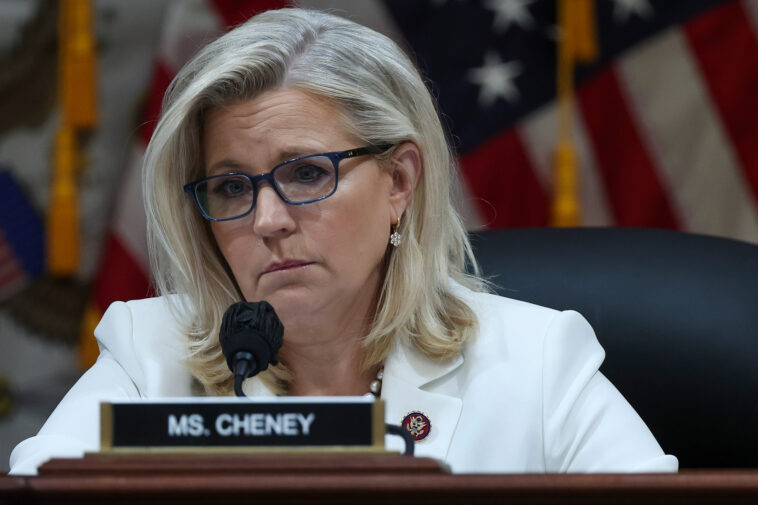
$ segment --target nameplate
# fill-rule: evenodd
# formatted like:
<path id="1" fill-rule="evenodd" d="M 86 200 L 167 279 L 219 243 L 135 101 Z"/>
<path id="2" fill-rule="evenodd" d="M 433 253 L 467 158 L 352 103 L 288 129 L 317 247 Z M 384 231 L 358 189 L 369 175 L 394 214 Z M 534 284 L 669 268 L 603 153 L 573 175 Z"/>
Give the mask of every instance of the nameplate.
<path id="1" fill-rule="evenodd" d="M 384 405 L 382 401 L 361 397 L 288 397 L 280 399 L 192 398 L 107 402 L 101 403 L 101 452 L 145 450 L 167 450 L 187 448 L 246 448 L 250 449 L 295 448 L 314 448 L 325 447 L 384 450 Z"/>

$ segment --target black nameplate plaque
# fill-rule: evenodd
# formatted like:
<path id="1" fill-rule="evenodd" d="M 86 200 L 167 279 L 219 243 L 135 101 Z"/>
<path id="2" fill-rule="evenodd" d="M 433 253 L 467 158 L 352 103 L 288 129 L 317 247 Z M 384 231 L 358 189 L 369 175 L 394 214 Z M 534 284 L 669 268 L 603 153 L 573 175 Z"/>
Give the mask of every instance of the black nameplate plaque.
<path id="1" fill-rule="evenodd" d="M 290 397 L 285 399 L 229 399 L 191 398 L 112 402 L 102 402 L 101 407 L 101 451 L 170 450 L 185 448 L 236 448 L 283 449 L 331 447 L 335 448 L 384 450 L 384 406 L 383 401 L 360 397 Z"/>

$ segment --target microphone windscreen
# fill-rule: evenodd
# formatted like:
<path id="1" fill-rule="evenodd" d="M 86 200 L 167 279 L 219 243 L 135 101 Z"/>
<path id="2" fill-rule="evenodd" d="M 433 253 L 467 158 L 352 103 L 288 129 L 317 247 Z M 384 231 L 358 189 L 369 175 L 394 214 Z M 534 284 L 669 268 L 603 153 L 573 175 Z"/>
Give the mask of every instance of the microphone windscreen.
<path id="1" fill-rule="evenodd" d="M 258 302 L 238 302 L 230 306 L 226 311 L 223 317 L 219 337 L 221 346 L 229 368 L 234 371 L 233 362 L 235 355 L 239 352 L 247 352 L 253 355 L 257 368 L 249 375 L 254 375 L 266 369 L 270 363 L 278 365 L 278 352 L 282 345 L 284 328 L 272 306 L 266 301 Z"/>

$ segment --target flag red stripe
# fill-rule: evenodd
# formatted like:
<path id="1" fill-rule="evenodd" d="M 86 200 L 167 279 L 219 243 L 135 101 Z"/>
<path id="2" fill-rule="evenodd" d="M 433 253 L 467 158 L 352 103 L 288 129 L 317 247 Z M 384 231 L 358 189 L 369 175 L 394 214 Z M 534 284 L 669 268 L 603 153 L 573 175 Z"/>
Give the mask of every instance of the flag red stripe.
<path id="1" fill-rule="evenodd" d="M 548 221 L 548 198 L 537 177 L 535 168 L 532 164 L 517 130 L 511 129 L 489 140 L 460 159 L 461 167 L 471 192 L 477 197 L 476 202 L 485 225 L 489 228 L 497 228 L 523 226 L 545 226 Z"/>
<path id="2" fill-rule="evenodd" d="M 110 233 L 107 239 L 100 271 L 94 286 L 94 304 L 103 313 L 113 301 L 124 301 L 143 298 L 152 295 L 149 279 L 141 266 L 135 262 L 132 255 L 114 234 Z"/>
<path id="3" fill-rule="evenodd" d="M 729 136 L 746 179 L 754 194 L 758 197 L 758 123 L 758 91 L 755 86 L 758 81 L 758 43 L 748 17 L 741 2 L 728 2 L 687 23 L 684 30 L 696 60 L 702 72 L 713 103 Z"/>
<path id="4" fill-rule="evenodd" d="M 630 112 L 629 105 L 613 67 L 609 67 L 594 77 L 581 88 L 577 94 L 578 101 L 585 123 L 589 140 L 593 147 L 599 172 L 604 183 L 615 221 L 619 226 L 650 226 L 664 228 L 678 228 L 678 221 L 659 178 L 657 168 L 639 132 L 635 119 Z"/>

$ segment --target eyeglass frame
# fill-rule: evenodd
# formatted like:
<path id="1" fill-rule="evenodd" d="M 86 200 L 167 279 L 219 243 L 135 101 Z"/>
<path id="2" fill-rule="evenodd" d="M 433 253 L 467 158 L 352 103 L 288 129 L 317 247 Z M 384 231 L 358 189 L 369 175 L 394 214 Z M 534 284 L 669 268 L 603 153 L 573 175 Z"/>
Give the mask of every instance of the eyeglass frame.
<path id="1" fill-rule="evenodd" d="M 268 172 L 256 175 L 252 175 L 241 172 L 231 172 L 207 177 L 185 184 L 183 188 L 184 192 L 188 193 L 204 218 L 212 222 L 219 222 L 235 220 L 247 216 L 255 209 L 260 183 L 264 181 L 269 184 L 282 201 L 290 205 L 296 206 L 308 204 L 323 200 L 333 195 L 337 190 L 339 179 L 339 164 L 341 160 L 368 155 L 381 154 L 392 148 L 395 144 L 372 144 L 367 146 L 340 151 L 312 154 L 284 161 L 276 165 Z M 273 176 L 274 172 L 281 167 L 292 163 L 314 157 L 326 157 L 331 161 L 335 170 L 334 176 L 335 180 L 333 189 L 327 194 L 317 198 L 300 202 L 292 202 L 281 193 Z M 196 189 L 199 184 L 215 179 L 230 176 L 241 176 L 247 178 L 253 187 L 253 199 L 250 209 L 244 213 L 237 216 L 224 218 L 213 218 L 206 213 L 199 200 Z"/>

